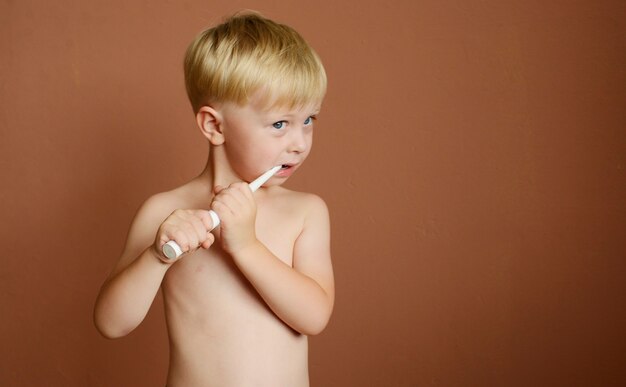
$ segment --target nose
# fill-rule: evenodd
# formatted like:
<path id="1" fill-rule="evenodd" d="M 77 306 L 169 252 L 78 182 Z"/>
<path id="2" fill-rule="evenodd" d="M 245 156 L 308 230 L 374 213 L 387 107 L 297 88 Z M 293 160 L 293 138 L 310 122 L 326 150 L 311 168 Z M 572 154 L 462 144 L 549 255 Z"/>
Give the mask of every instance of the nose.
<path id="1" fill-rule="evenodd" d="M 310 140 L 310 134 L 306 133 L 304 129 L 292 130 L 290 137 L 289 148 L 289 152 L 301 153 L 305 152 L 308 148 Z"/>

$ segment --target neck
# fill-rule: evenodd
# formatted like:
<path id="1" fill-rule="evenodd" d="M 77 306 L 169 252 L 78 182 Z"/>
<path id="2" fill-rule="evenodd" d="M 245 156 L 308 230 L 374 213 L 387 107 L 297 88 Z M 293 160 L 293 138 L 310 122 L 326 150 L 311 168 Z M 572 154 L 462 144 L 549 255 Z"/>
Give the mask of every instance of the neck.
<path id="1" fill-rule="evenodd" d="M 232 169 L 226 157 L 223 146 L 214 146 L 210 146 L 209 154 L 205 168 L 198 177 L 202 182 L 209 185 L 209 189 L 212 191 L 214 187 L 218 185 L 224 187 L 225 187 L 235 182 L 241 181 L 241 179 Z"/>

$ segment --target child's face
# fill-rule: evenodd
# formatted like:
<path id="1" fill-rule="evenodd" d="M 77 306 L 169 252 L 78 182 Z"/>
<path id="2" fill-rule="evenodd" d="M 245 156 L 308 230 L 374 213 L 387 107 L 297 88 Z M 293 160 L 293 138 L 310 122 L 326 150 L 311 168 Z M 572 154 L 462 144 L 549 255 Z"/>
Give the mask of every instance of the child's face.
<path id="1" fill-rule="evenodd" d="M 265 185 L 281 184 L 298 169 L 305 160 L 311 150 L 313 131 L 313 123 L 320 108 L 319 104 L 312 104 L 298 108 L 277 108 L 266 110 L 254 99 L 251 103 L 241 106 L 231 103 L 224 104 L 221 109 L 225 152 L 231 167 L 236 174 L 245 181 L 251 181 L 272 167 L 278 165 L 285 166 Z"/>

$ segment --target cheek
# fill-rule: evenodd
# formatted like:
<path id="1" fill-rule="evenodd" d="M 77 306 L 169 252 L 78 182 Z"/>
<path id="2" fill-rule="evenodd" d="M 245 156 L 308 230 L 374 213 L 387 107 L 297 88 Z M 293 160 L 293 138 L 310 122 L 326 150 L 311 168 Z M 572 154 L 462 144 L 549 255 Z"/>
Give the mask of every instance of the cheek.
<path id="1" fill-rule="evenodd" d="M 257 152 L 259 147 L 258 144 L 259 142 L 244 136 L 229 138 L 225 143 L 227 152 L 234 158 L 241 160 L 242 159 L 244 160 L 249 158 Z"/>
<path id="2" fill-rule="evenodd" d="M 308 154 L 310 151 L 312 147 L 313 143 L 313 135 L 311 132 L 307 137 L 307 149 L 306 153 Z"/>
<path id="3" fill-rule="evenodd" d="M 247 159 L 247 164 L 252 168 L 268 168 L 272 167 L 274 163 L 278 162 L 281 156 L 282 148 L 270 142 L 259 142 L 249 150 L 248 154 L 243 156 Z"/>
<path id="4" fill-rule="evenodd" d="M 283 154 L 283 148 L 275 146 L 267 146 L 260 154 L 260 156 L 264 159 L 265 163 L 275 163 L 280 161 L 281 157 Z"/>

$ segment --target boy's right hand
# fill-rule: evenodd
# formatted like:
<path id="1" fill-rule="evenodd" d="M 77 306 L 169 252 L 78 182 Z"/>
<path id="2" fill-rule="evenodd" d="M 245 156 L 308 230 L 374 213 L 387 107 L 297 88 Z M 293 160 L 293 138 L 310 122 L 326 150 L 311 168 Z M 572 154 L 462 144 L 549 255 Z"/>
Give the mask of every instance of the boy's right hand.
<path id="1" fill-rule="evenodd" d="M 208 210 L 187 210 L 177 209 L 165 219 L 158 230 L 153 248 L 158 256 L 162 261 L 170 263 L 175 261 L 165 257 L 162 250 L 164 244 L 170 241 L 175 241 L 180 247 L 184 254 L 194 251 L 201 247 L 207 249 L 212 245 L 215 239 L 213 234 L 209 231 L 213 229 L 211 217 Z"/>

